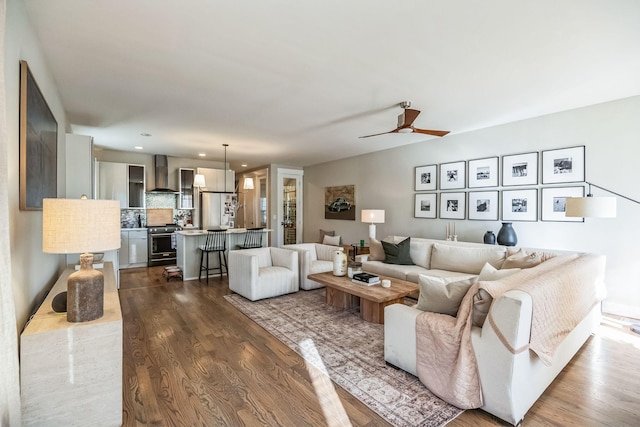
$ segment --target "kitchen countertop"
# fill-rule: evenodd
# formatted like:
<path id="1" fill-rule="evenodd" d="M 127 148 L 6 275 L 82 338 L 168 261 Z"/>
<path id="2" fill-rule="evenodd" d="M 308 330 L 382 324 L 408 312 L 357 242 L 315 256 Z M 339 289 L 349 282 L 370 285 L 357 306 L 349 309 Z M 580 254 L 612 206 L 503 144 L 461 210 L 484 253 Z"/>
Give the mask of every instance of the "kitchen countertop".
<path id="1" fill-rule="evenodd" d="M 147 228 L 145 227 L 137 227 L 131 228 L 125 227 L 121 227 L 121 231 L 126 231 L 124 230 L 131 231 L 147 231 Z"/>
<path id="2" fill-rule="evenodd" d="M 178 231 L 175 233 L 187 236 L 192 235 L 202 235 L 207 234 L 207 230 L 195 229 L 185 229 Z M 239 233 L 246 233 L 247 229 L 245 228 L 230 228 L 224 231 L 230 234 Z M 263 229 L 264 232 L 268 232 L 273 231 L 270 229 Z"/>

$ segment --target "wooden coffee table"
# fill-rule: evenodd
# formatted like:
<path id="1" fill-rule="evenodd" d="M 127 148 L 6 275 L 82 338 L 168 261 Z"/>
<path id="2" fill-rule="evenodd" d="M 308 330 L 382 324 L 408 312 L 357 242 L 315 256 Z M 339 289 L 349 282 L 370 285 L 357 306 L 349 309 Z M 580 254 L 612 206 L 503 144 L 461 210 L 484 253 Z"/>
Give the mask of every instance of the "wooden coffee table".
<path id="1" fill-rule="evenodd" d="M 368 322 L 384 324 L 384 306 L 403 302 L 404 297 L 411 295 L 418 298 L 419 288 L 417 284 L 398 279 L 380 276 L 381 280 L 388 278 L 391 282 L 391 288 L 384 288 L 379 284 L 368 286 L 355 283 L 348 276 L 334 276 L 331 272 L 308 274 L 308 279 L 326 285 L 326 304 L 341 308 L 352 308 L 359 307 L 361 317 Z"/>

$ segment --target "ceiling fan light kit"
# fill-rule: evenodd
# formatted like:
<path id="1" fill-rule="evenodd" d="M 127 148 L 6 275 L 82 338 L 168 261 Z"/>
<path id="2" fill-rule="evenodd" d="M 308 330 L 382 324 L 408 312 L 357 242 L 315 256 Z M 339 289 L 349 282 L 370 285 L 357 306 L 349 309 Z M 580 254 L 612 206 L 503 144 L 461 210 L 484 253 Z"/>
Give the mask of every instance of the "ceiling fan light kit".
<path id="1" fill-rule="evenodd" d="M 365 138 L 392 133 L 418 133 L 441 137 L 447 135 L 450 131 L 445 131 L 422 129 L 413 127 L 413 123 L 420 113 L 420 110 L 410 109 L 411 101 L 405 101 L 400 103 L 400 105 L 404 110 L 398 117 L 398 121 L 397 128 L 391 131 L 369 135 L 359 137 L 361 138 Z"/>

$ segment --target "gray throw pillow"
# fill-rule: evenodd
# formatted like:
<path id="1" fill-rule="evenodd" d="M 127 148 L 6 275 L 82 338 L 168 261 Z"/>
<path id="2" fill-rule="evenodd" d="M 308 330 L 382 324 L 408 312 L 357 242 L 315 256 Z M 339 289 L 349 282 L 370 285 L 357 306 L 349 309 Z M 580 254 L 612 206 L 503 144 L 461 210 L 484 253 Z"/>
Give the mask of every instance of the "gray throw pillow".
<path id="1" fill-rule="evenodd" d="M 424 311 L 446 314 L 456 317 L 460 305 L 464 297 L 470 288 L 477 279 L 477 276 L 467 276 L 449 277 L 445 278 L 429 276 L 420 274 L 418 283 L 420 290 L 419 298 L 417 308 Z"/>
<path id="2" fill-rule="evenodd" d="M 384 250 L 385 256 L 384 262 L 389 264 L 408 265 L 415 265 L 411 259 L 410 254 L 410 236 L 404 240 L 396 244 L 383 241 L 381 242 Z"/>

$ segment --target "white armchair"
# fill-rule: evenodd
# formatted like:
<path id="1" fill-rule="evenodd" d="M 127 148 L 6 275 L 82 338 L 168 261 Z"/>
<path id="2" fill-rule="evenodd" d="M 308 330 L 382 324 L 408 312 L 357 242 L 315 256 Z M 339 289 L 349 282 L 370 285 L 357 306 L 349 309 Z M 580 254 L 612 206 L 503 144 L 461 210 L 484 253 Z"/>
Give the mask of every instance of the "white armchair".
<path id="1" fill-rule="evenodd" d="M 260 248 L 230 251 L 228 256 L 229 266 L 229 289 L 252 301 L 299 291 L 298 255 L 297 251 L 273 247 Z"/>
<path id="2" fill-rule="evenodd" d="M 333 271 L 333 254 L 336 250 L 343 251 L 344 247 L 313 243 L 296 244 L 284 245 L 283 248 L 294 250 L 298 251 L 299 267 L 299 286 L 301 289 L 308 290 L 324 287 L 324 285 L 306 278 L 310 274 Z"/>

